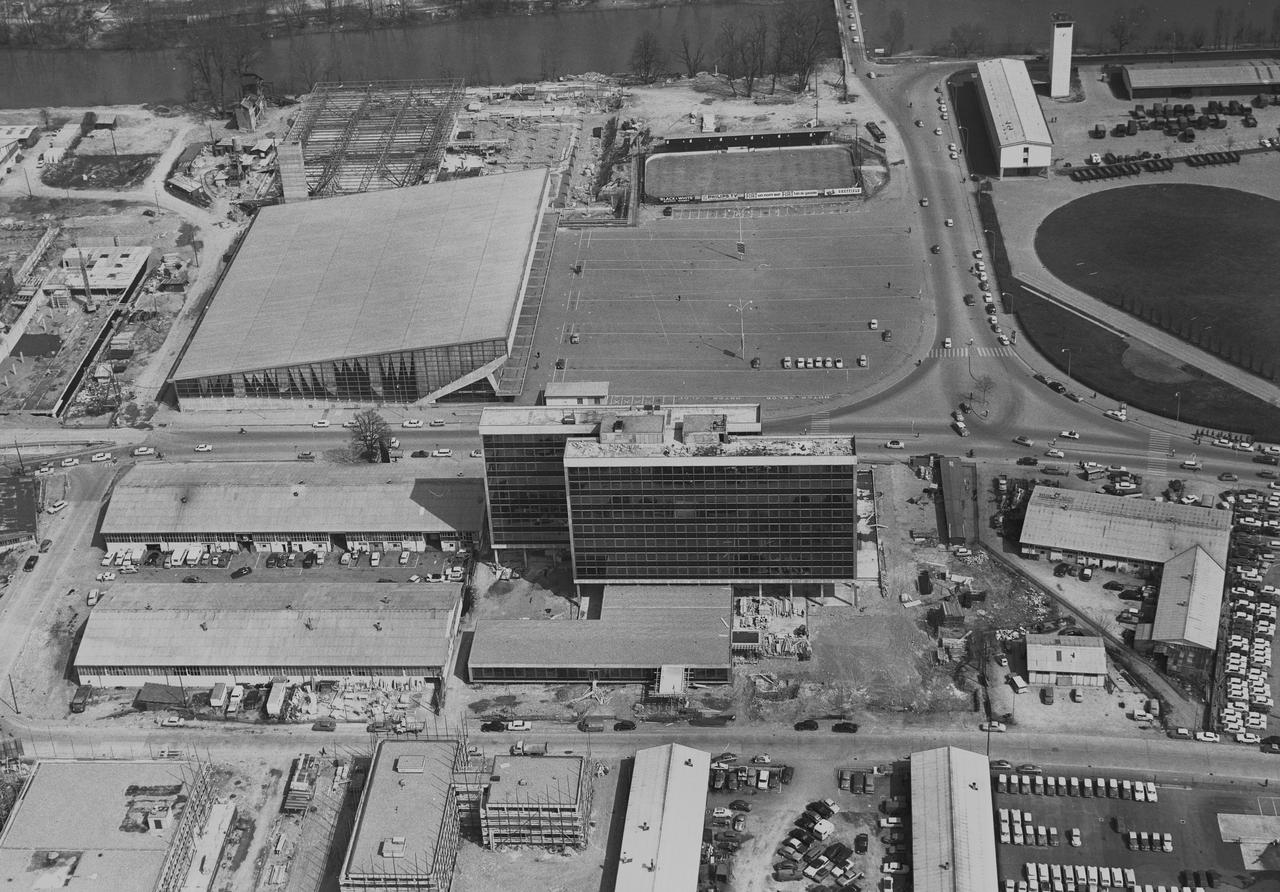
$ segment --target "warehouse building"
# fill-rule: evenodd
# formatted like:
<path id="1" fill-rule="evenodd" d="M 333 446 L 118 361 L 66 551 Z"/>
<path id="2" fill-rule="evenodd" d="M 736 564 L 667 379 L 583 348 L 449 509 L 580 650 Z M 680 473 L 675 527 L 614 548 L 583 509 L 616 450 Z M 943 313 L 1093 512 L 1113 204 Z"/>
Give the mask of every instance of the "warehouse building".
<path id="1" fill-rule="evenodd" d="M 1195 684 L 1206 682 L 1212 674 L 1214 655 L 1218 646 L 1219 628 L 1226 581 L 1226 570 L 1202 548 L 1193 546 L 1166 563 L 1162 572 L 1155 617 L 1147 636 L 1141 628 L 1134 644 L 1140 649 L 1152 653 L 1161 661 L 1169 674 Z"/>
<path id="2" fill-rule="evenodd" d="M 1109 672 L 1104 642 L 1098 636 L 1051 634 L 1027 634 L 1026 639 L 1026 655 L 1028 678 L 1030 684 L 1073 687 L 1103 687 Z"/>
<path id="3" fill-rule="evenodd" d="M 173 380 L 181 408 L 221 409 L 276 406 L 281 403 L 362 405 L 423 404 L 436 399 L 487 399 L 496 395 L 498 372 L 511 351 L 547 198 L 549 171 L 540 169 L 261 208 L 181 355 Z"/>
<path id="4" fill-rule="evenodd" d="M 949 545 L 965 545 L 976 540 L 978 536 L 977 523 L 977 473 L 975 464 L 963 462 L 958 457 L 939 457 L 937 461 L 938 478 L 943 498 L 941 540 Z"/>
<path id="5" fill-rule="evenodd" d="M 483 539 L 485 510 L 483 481 L 473 478 L 419 478 L 413 465 L 403 463 L 332 466 L 297 463 L 246 462 L 220 463 L 142 463 L 130 469 L 114 488 L 100 531 L 109 551 L 140 545 L 165 551 L 199 545 L 229 551 L 389 550 L 421 551 L 434 546 L 450 552 L 473 547 Z"/>
<path id="6" fill-rule="evenodd" d="M 495 766 L 480 800 L 481 835 L 486 846 L 526 845 L 583 848 L 588 842 L 588 824 L 590 819 L 591 783 L 583 758 L 579 756 L 512 756 L 501 758 L 501 766 Z"/>
<path id="7" fill-rule="evenodd" d="M 1000 889 L 996 854 L 994 814 L 990 775 L 991 767 L 985 755 L 953 747 L 943 747 L 910 754 L 912 888 L 917 892 L 969 892 Z"/>
<path id="8" fill-rule="evenodd" d="M 262 684 L 281 676 L 293 683 L 346 680 L 354 676 L 369 682 L 389 682 L 414 688 L 434 688 L 451 670 L 461 608 L 460 584 L 270 583 L 248 590 L 242 585 L 228 582 L 199 585 L 167 584 L 115 584 L 91 612 L 73 662 L 80 683 L 104 687 L 136 687 L 148 682 L 206 687 L 218 683 Z"/>
<path id="9" fill-rule="evenodd" d="M 355 818 L 354 827 L 339 877 L 340 892 L 375 889 L 397 892 L 449 892 L 459 847 L 459 786 L 454 779 L 465 764 L 461 744 L 452 740 L 397 741 L 383 740 L 376 749 Z"/>
<path id="10" fill-rule="evenodd" d="M 1045 557 L 1053 561 L 1073 561 L 1083 565 L 1127 572 L 1155 569 L 1196 545 L 1220 565 L 1225 563 L 1231 529 L 1231 512 L 1170 502 L 1124 498 L 1102 493 L 1073 491 L 1037 485 L 1028 501 L 1021 537 L 1021 554 L 1035 558 Z"/>
<path id="11" fill-rule="evenodd" d="M 727 586 L 606 586 L 599 620 L 482 620 L 477 623 L 468 659 L 468 678 L 474 683 L 615 683 L 651 685 L 662 696 L 677 696 L 695 684 L 725 684 L 731 680 L 730 627 L 732 590 Z"/>
<path id="12" fill-rule="evenodd" d="M 1152 98 L 1157 99 L 1185 98 L 1195 96 L 1219 96 L 1273 94 L 1280 92 L 1280 59 L 1214 59 L 1170 62 L 1143 62 L 1121 65 L 1121 78 L 1128 97 L 1132 99 Z"/>
<path id="13" fill-rule="evenodd" d="M 707 779 L 710 768 L 710 753 L 678 744 L 668 744 L 640 750 L 636 752 L 627 804 L 626 821 L 616 867 L 615 892 L 694 892 L 698 889 L 702 836 L 692 828 L 700 828 L 704 822 L 707 802 Z"/>
<path id="14" fill-rule="evenodd" d="M 505 550 L 569 552 L 570 542 L 564 461 L 565 443 L 572 438 L 598 436 L 604 419 L 619 416 L 661 416 L 669 428 L 681 430 L 685 418 L 711 414 L 724 416 L 727 432 L 736 435 L 759 434 L 762 424 L 759 405 L 645 407 L 609 403 L 607 384 L 597 382 L 567 386 L 549 385 L 545 395 L 547 406 L 493 406 L 483 409 L 479 426 L 483 447 L 491 545 L 501 554 Z"/>
<path id="15" fill-rule="evenodd" d="M 93 888 L 113 892 L 180 892 L 207 887 L 212 878 L 193 859 L 215 803 L 210 765 L 179 760 L 103 760 L 44 760 L 36 762 L 5 823 L 0 839 L 0 883 L 13 890 Z"/>
<path id="16" fill-rule="evenodd" d="M 1043 175 L 1051 164 L 1053 141 L 1024 62 L 1013 59 L 980 60 L 977 65 L 979 94 L 987 137 L 996 160 L 998 176 Z"/>

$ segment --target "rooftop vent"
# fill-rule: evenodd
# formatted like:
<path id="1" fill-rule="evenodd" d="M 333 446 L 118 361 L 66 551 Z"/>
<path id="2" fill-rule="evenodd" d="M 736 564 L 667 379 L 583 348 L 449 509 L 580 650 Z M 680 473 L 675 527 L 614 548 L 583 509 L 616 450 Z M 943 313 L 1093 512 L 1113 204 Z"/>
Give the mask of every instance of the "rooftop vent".
<path id="1" fill-rule="evenodd" d="M 396 773 L 405 774 L 424 774 L 426 758 L 424 755 L 413 755 L 411 756 L 404 756 L 397 758 L 394 769 Z"/>
<path id="2" fill-rule="evenodd" d="M 396 836 L 382 839 L 380 846 L 380 854 L 386 858 L 404 858 L 406 851 L 406 837 L 400 836 Z"/>

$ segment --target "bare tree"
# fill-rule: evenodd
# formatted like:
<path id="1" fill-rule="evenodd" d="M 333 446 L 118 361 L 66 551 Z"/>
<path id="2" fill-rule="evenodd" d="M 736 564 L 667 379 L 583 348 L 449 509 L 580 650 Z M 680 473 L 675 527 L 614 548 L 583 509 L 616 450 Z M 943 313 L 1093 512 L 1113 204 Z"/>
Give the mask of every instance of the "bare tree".
<path id="1" fill-rule="evenodd" d="M 717 62 L 720 72 L 724 76 L 732 94 L 737 96 L 737 88 L 736 81 L 741 69 L 741 54 L 739 49 L 740 39 L 736 24 L 732 19 L 727 19 L 722 22 L 720 31 L 716 39 L 716 46 Z"/>
<path id="2" fill-rule="evenodd" d="M 1193 27 L 1188 36 L 1189 45 L 1198 50 L 1203 49 L 1207 43 L 1208 37 L 1206 29 L 1204 25 L 1197 25 Z"/>
<path id="3" fill-rule="evenodd" d="M 1135 7 L 1129 6 L 1116 9 L 1110 22 L 1107 27 L 1107 32 L 1115 42 L 1117 52 L 1122 52 L 1137 40 L 1145 24 L 1147 16 L 1147 9 L 1141 6 Z"/>
<path id="4" fill-rule="evenodd" d="M 1269 38 L 1272 44 L 1280 43 L 1280 2 L 1273 8 L 1270 19 L 1270 29 Z"/>
<path id="5" fill-rule="evenodd" d="M 763 15 L 757 14 L 750 22 L 749 26 L 738 42 L 738 48 L 744 96 L 752 97 L 756 81 L 765 74 L 769 56 L 769 24 Z"/>
<path id="6" fill-rule="evenodd" d="M 636 39 L 631 52 L 631 64 L 632 72 L 642 79 L 645 83 L 652 83 L 658 76 L 665 61 L 665 54 L 657 34 L 649 29 L 645 29 Z"/>
<path id="7" fill-rule="evenodd" d="M 226 109 L 229 98 L 238 101 L 238 79 L 251 73 L 261 54 L 262 48 L 261 38 L 250 29 L 233 29 L 213 20 L 193 30 L 191 43 L 181 51 L 180 56 L 187 68 L 196 97 L 205 99 L 219 110 Z M 229 89 L 232 85 L 237 88 L 229 95 Z"/>
<path id="8" fill-rule="evenodd" d="M 1224 47 L 1227 40 L 1230 20 L 1230 12 L 1223 6 L 1220 5 L 1215 9 L 1213 27 L 1213 44 L 1216 48 L 1220 48 Z"/>
<path id="9" fill-rule="evenodd" d="M 986 45 L 987 38 L 985 30 L 981 24 L 974 22 L 965 22 L 951 28 L 949 37 L 950 47 L 955 55 L 963 57 L 981 53 Z"/>
<path id="10" fill-rule="evenodd" d="M 798 91 L 803 91 L 814 73 L 822 48 L 825 31 L 825 26 L 815 7 L 809 5 L 789 4 L 780 10 L 775 20 L 775 55 L 790 75 L 794 76 Z"/>
<path id="11" fill-rule="evenodd" d="M 989 376 L 985 375 L 976 381 L 975 388 L 981 394 L 984 406 L 987 405 L 989 393 L 997 386 L 995 380 Z"/>
<path id="12" fill-rule="evenodd" d="M 359 456 L 372 463 L 380 460 L 383 447 L 390 443 L 390 428 L 384 418 L 374 409 L 367 409 L 356 414 L 353 419 L 354 425 L 352 432 L 352 448 Z"/>
<path id="13" fill-rule="evenodd" d="M 687 75 L 690 79 L 696 77 L 697 73 L 702 70 L 706 54 L 705 46 L 701 40 L 692 38 L 687 31 L 681 33 L 675 53 L 676 58 L 685 68 Z"/>

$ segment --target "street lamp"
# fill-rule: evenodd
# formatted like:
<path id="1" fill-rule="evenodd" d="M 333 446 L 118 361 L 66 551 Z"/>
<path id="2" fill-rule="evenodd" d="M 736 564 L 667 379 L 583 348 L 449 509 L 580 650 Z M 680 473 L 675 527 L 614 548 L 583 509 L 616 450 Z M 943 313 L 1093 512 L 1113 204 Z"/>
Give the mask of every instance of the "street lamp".
<path id="1" fill-rule="evenodd" d="M 972 371 L 972 356 L 974 339 L 969 337 L 968 342 L 967 356 L 969 376 L 976 381 Z"/>
<path id="2" fill-rule="evenodd" d="M 1176 405 L 1176 411 L 1175 422 L 1180 424 L 1180 391 L 1175 391 Z"/>
<path id="3" fill-rule="evenodd" d="M 1060 351 L 1067 355 L 1067 377 L 1071 379 L 1071 370 L 1072 350 L 1068 347 L 1062 347 Z"/>
<path id="4" fill-rule="evenodd" d="M 740 356 L 745 359 L 745 314 L 746 310 L 753 307 L 753 301 L 744 299 L 736 303 L 729 303 L 728 306 L 733 309 L 739 314 L 740 320 Z"/>

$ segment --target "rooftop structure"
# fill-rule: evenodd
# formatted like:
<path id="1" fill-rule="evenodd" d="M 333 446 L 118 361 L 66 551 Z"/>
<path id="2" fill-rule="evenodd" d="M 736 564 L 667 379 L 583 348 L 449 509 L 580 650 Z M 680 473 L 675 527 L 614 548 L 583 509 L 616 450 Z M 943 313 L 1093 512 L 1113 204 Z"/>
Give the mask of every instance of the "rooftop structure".
<path id="1" fill-rule="evenodd" d="M 1026 655 L 1029 680 L 1034 684 L 1091 685 L 1100 685 L 1108 673 L 1108 664 L 1104 643 L 1100 637 L 1081 635 L 1028 634 L 1026 638 Z"/>
<path id="2" fill-rule="evenodd" d="M 701 849 L 701 835 L 690 830 L 701 826 L 705 816 L 710 753 L 677 744 L 668 744 L 639 750 L 636 754 L 627 804 L 626 820 L 616 873 L 615 892 L 693 892 L 697 889 Z"/>
<path id="3" fill-rule="evenodd" d="M 609 382 L 548 382 L 544 388 L 543 396 L 546 406 L 565 406 L 598 405 L 604 404 L 608 400 L 609 390 Z"/>
<path id="4" fill-rule="evenodd" d="M 1192 547 L 1199 546 L 1219 565 L 1225 562 L 1231 528 L 1231 512 L 1169 502 L 1123 498 L 1105 494 L 1036 486 L 1028 502 L 1021 539 L 1024 548 L 1041 549 L 1126 561 L 1149 566 L 1163 564 Z"/>
<path id="5" fill-rule="evenodd" d="M 558 405 L 523 406 L 509 405 L 483 407 L 479 424 L 480 434 L 522 433 L 532 430 L 564 431 L 570 435 L 593 436 L 600 431 L 602 422 L 607 419 L 657 415 L 666 430 L 680 431 L 690 417 L 714 415 L 724 416 L 727 433 L 734 435 L 758 433 L 762 430 L 762 415 L 759 404 L 638 406 L 608 398 L 607 391 L 603 396 L 606 402 L 599 404 L 566 406 Z M 601 396 L 593 387 L 593 394 Z"/>
<path id="6" fill-rule="evenodd" d="M 95 296 L 111 297 L 124 295 L 142 279 L 145 273 L 160 263 L 160 251 L 153 247 L 134 246 L 124 247 L 100 247 L 81 246 L 64 249 L 59 266 L 65 271 L 61 277 L 65 287 L 74 293 L 86 293 L 86 283 L 88 292 Z"/>
<path id="7" fill-rule="evenodd" d="M 341 892 L 366 889 L 444 891 L 450 888 L 459 843 L 457 794 L 452 776 L 461 763 L 461 746 L 453 740 L 417 741 L 384 740 L 378 744 L 356 815 L 355 825 L 339 878 Z"/>
<path id="8" fill-rule="evenodd" d="M 492 773 L 480 804 L 481 831 L 485 844 L 491 847 L 503 845 L 584 846 L 587 842 L 587 823 L 590 810 L 590 781 L 581 756 L 500 756 L 495 759 Z"/>
<path id="9" fill-rule="evenodd" d="M 150 680 L 184 679 L 188 685 L 226 682 L 261 683 L 281 675 L 295 682 L 361 676 L 423 682 L 438 680 L 449 670 L 461 609 L 460 584 L 274 583 L 249 588 L 230 582 L 199 585 L 167 584 L 115 584 L 91 612 L 73 662 L 80 681 L 101 686 L 131 686 Z"/>
<path id="10" fill-rule="evenodd" d="M 1215 650 L 1218 644 L 1219 623 L 1226 579 L 1225 569 L 1200 547 L 1192 547 L 1166 562 L 1163 569 L 1151 636 L 1154 641 Z"/>
<path id="11" fill-rule="evenodd" d="M 910 754 L 912 877 L 914 892 L 969 892 L 999 888 L 994 829 L 990 765 L 985 755 L 953 747 L 943 747 Z"/>
<path id="12" fill-rule="evenodd" d="M 414 403 L 458 392 L 492 395 L 496 386 L 493 376 L 510 352 L 550 179 L 545 169 L 532 170 L 260 209 L 185 350 L 173 378 L 185 408 L 189 400 L 297 399 L 311 402 Z M 220 407 L 222 403 L 204 401 L 197 406 Z"/>
<path id="13" fill-rule="evenodd" d="M 100 531 L 108 543 L 225 543 L 236 550 L 245 539 L 261 545 L 284 541 L 328 543 L 331 537 L 346 536 L 349 546 L 360 540 L 400 540 L 425 537 L 464 538 L 479 536 L 484 526 L 484 482 L 474 478 L 423 478 L 415 465 L 403 463 L 332 466 L 300 463 L 236 462 L 232 463 L 142 463 L 130 469 L 114 488 Z"/>
<path id="14" fill-rule="evenodd" d="M 1121 71 L 1124 84 L 1131 98 L 1153 97 L 1160 98 L 1189 92 L 1196 95 L 1214 95 L 1270 93 L 1280 86 L 1280 59 L 1215 59 L 1168 62 L 1142 62 L 1123 65 Z"/>
<path id="15" fill-rule="evenodd" d="M 206 822 L 212 800 L 208 767 L 183 761 L 107 760 L 81 761 L 46 760 L 37 762 L 0 835 L 0 883 L 13 890 L 79 888 L 83 886 L 114 892 L 178 892 L 183 889 L 194 850 L 194 838 Z"/>
<path id="16" fill-rule="evenodd" d="M 417 185 L 433 179 L 453 131 L 455 119 L 464 101 L 463 82 L 459 79 L 379 81 L 356 83 L 317 82 L 307 97 L 282 143 L 297 155 L 298 172 L 284 176 L 286 201 L 305 199 L 308 194 L 319 197 Z"/>

